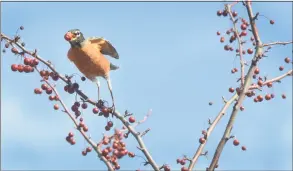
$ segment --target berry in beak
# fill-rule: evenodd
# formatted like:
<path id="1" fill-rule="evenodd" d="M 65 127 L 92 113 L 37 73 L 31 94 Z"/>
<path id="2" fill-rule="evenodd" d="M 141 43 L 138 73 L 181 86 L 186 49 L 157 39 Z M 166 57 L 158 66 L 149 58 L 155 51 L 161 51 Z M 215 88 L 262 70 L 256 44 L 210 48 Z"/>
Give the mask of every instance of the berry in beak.
<path id="1" fill-rule="evenodd" d="M 71 32 L 67 32 L 64 36 L 64 37 L 66 41 L 70 41 L 73 37 L 73 34 Z"/>

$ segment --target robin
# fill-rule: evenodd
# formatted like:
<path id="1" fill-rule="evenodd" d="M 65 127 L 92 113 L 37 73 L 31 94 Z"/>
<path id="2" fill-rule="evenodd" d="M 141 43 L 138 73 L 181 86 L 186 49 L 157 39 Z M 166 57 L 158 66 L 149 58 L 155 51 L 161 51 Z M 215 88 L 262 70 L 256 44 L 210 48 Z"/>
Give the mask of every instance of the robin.
<path id="1" fill-rule="evenodd" d="M 113 111 L 115 110 L 115 106 L 114 99 L 110 77 L 110 70 L 117 70 L 119 67 L 111 63 L 104 55 L 108 55 L 116 59 L 119 59 L 119 56 L 116 50 L 110 42 L 101 37 L 92 37 L 85 39 L 82 32 L 78 29 L 72 29 L 67 32 L 64 36 L 65 40 L 69 42 L 71 46 L 69 50 L 67 55 L 70 61 L 74 63 L 81 73 L 91 81 L 96 83 L 98 87 L 98 98 L 100 101 L 100 83 L 98 77 L 102 77 L 106 79 L 111 96 L 113 105 Z"/>

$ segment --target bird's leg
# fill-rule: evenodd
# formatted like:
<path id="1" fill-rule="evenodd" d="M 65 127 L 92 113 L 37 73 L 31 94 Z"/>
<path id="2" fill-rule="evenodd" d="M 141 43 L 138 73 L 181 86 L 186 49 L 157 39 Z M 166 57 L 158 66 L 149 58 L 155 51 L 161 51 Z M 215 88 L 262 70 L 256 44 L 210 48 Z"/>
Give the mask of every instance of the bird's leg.
<path id="1" fill-rule="evenodd" d="M 98 78 L 96 78 L 95 83 L 97 84 L 98 90 L 98 102 L 100 99 L 100 82 Z"/>
<path id="2" fill-rule="evenodd" d="M 112 90 L 112 86 L 110 77 L 108 76 L 106 76 L 105 79 L 107 80 L 108 88 L 110 92 L 112 100 L 113 105 L 112 106 L 113 111 L 112 109 L 113 114 L 115 111 L 115 107 L 114 98 Z"/>

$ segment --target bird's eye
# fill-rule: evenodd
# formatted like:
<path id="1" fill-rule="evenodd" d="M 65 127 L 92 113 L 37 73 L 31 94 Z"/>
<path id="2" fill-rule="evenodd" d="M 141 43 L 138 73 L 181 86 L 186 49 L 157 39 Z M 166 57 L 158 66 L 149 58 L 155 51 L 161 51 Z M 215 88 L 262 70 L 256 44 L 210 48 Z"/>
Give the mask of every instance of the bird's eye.
<path id="1" fill-rule="evenodd" d="M 74 34 L 77 36 L 81 35 L 80 34 L 80 32 L 76 31 Z"/>

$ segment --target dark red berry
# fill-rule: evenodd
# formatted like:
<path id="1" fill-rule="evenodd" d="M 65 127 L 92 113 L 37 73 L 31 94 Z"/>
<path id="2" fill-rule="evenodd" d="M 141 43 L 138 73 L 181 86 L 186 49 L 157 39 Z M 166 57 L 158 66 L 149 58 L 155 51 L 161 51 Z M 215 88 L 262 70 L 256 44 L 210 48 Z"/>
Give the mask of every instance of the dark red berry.
<path id="1" fill-rule="evenodd" d="M 270 24 L 274 25 L 273 24 L 275 23 L 274 20 L 270 20 Z"/>
<path id="2" fill-rule="evenodd" d="M 291 58 L 287 57 L 283 60 L 287 63 L 290 63 L 290 59 Z"/>
<path id="3" fill-rule="evenodd" d="M 86 151 L 82 151 L 82 155 L 85 156 L 87 155 L 87 152 Z"/>
<path id="4" fill-rule="evenodd" d="M 105 130 L 108 131 L 110 130 L 110 128 L 107 124 L 107 126 L 105 126 Z"/>
<path id="5" fill-rule="evenodd" d="M 94 114 L 98 114 L 99 112 L 99 110 L 96 106 L 94 109 L 93 107 L 93 112 Z"/>
<path id="6" fill-rule="evenodd" d="M 112 121 L 108 121 L 107 124 L 108 127 L 112 127 L 113 126 L 113 122 Z"/>
<path id="7" fill-rule="evenodd" d="M 283 65 L 282 67 L 281 65 L 279 68 L 280 71 L 283 71 L 284 69 Z"/>
<path id="8" fill-rule="evenodd" d="M 224 13 L 220 10 L 218 12 L 217 10 L 217 15 L 220 16 Z"/>
<path id="9" fill-rule="evenodd" d="M 24 68 L 24 66 L 19 64 L 17 68 L 18 68 L 18 72 L 23 72 Z"/>
<path id="10" fill-rule="evenodd" d="M 233 144 L 233 145 L 237 146 L 241 143 L 236 139 L 234 139 Z"/>
<path id="11" fill-rule="evenodd" d="M 86 152 L 91 152 L 92 150 L 92 148 L 91 147 L 87 147 L 86 150 Z"/>
<path id="12" fill-rule="evenodd" d="M 253 51 L 250 47 L 247 51 L 248 54 L 252 54 L 253 52 Z"/>
<path id="13" fill-rule="evenodd" d="M 234 88 L 230 87 L 229 90 L 229 92 L 233 93 L 234 92 Z"/>
<path id="14" fill-rule="evenodd" d="M 87 104 L 85 103 L 84 103 L 80 106 L 84 109 L 88 108 L 87 107 Z"/>
<path id="15" fill-rule="evenodd" d="M 58 104 L 55 104 L 54 107 L 55 110 L 58 110 L 59 108 Z"/>
<path id="16" fill-rule="evenodd" d="M 205 138 L 203 137 L 202 136 L 199 140 L 200 143 L 203 144 L 206 142 Z"/>
<path id="17" fill-rule="evenodd" d="M 18 70 L 18 65 L 16 64 L 12 64 L 11 66 L 11 70 L 15 72 L 16 71 Z"/>
<path id="18" fill-rule="evenodd" d="M 130 123 L 134 123 L 135 121 L 135 119 L 132 115 L 130 118 L 129 116 L 129 121 Z"/>
<path id="19" fill-rule="evenodd" d="M 24 26 L 20 26 L 20 30 L 24 30 Z"/>
<path id="20" fill-rule="evenodd" d="M 243 146 L 240 148 L 244 151 L 246 151 L 248 149 L 244 146 Z"/>

